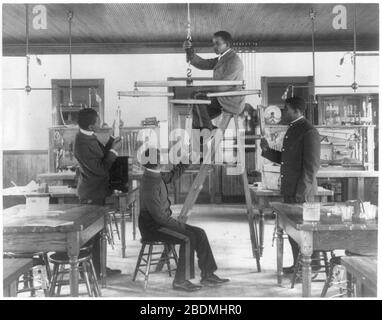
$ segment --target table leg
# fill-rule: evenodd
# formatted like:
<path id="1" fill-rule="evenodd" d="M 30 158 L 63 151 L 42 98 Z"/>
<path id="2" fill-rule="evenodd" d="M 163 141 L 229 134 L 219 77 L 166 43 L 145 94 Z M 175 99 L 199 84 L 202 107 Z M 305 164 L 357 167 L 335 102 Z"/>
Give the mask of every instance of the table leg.
<path id="1" fill-rule="evenodd" d="M 105 217 L 105 227 L 101 232 L 101 243 L 100 247 L 101 253 L 100 251 L 101 263 L 101 285 L 104 289 L 106 286 L 106 266 L 107 248 L 107 244 L 106 225 L 107 221 L 106 220 L 106 215 Z"/>
<path id="2" fill-rule="evenodd" d="M 347 272 L 347 295 L 348 297 L 352 297 L 356 296 L 354 290 L 354 280 L 351 274 L 352 273 Z"/>
<path id="3" fill-rule="evenodd" d="M 12 283 L 7 286 L 3 287 L 3 296 L 6 297 L 16 297 L 17 295 L 17 281 L 13 281 Z"/>
<path id="4" fill-rule="evenodd" d="M 301 247 L 302 261 L 302 297 L 311 297 L 311 279 L 312 275 L 311 264 L 311 258 L 313 251 L 313 233 L 309 232 L 303 231 L 301 235 L 302 243 Z"/>
<path id="5" fill-rule="evenodd" d="M 137 211 L 136 204 L 136 199 L 132 205 L 132 217 L 133 233 L 133 240 L 136 240 L 136 215 Z"/>
<path id="6" fill-rule="evenodd" d="M 80 242 L 80 237 L 78 232 L 74 232 L 69 234 L 68 235 L 68 247 L 67 252 L 69 257 L 69 261 L 70 267 L 69 273 L 70 293 L 72 297 L 78 297 L 79 291 L 79 263 L 78 258 L 80 247 L 79 240 Z"/>
<path id="7" fill-rule="evenodd" d="M 119 204 L 119 209 L 121 213 L 121 240 L 122 254 L 122 258 L 125 258 L 126 256 L 126 215 L 127 209 L 122 201 L 123 201 L 120 197 Z"/>
<path id="8" fill-rule="evenodd" d="M 260 247 L 260 256 L 263 256 L 264 242 L 264 224 L 265 220 L 264 215 L 264 211 L 263 209 L 259 209 L 259 229 Z"/>
<path id="9" fill-rule="evenodd" d="M 283 274 L 282 270 L 283 262 L 283 240 L 284 242 L 283 235 L 283 230 L 281 227 L 280 228 L 278 215 L 276 215 L 276 219 L 277 237 L 277 281 L 278 285 L 282 286 L 282 280 Z"/>

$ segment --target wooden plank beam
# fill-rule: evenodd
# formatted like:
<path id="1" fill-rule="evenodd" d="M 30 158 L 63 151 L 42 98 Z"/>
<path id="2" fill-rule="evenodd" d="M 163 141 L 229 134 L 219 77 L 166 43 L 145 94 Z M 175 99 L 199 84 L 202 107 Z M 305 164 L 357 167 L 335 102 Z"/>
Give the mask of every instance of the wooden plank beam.
<path id="1" fill-rule="evenodd" d="M 132 91 L 118 91 L 118 96 L 131 97 L 173 97 L 175 93 L 171 92 L 162 92 L 146 91 L 142 91 L 134 90 Z"/>
<path id="2" fill-rule="evenodd" d="M 231 96 L 238 96 L 255 95 L 259 95 L 261 94 L 261 90 L 242 90 L 238 91 L 233 91 L 219 92 L 207 93 L 207 97 L 214 97 Z"/>
<path id="3" fill-rule="evenodd" d="M 211 103 L 211 101 L 210 100 L 206 100 L 190 99 L 174 99 L 169 101 L 171 102 L 169 103 L 178 104 L 183 104 L 187 105 L 196 104 L 203 104 L 210 105 Z"/>
<path id="4" fill-rule="evenodd" d="M 188 84 L 187 81 L 183 80 L 175 80 L 173 81 L 139 81 L 135 82 L 135 87 L 196 87 L 219 86 L 227 86 L 244 85 L 244 81 L 227 81 L 221 80 L 223 81 L 217 80 L 196 80 L 191 83 L 193 84 Z"/>
<path id="5" fill-rule="evenodd" d="M 72 54 L 163 54 L 184 53 L 181 42 L 173 42 L 161 42 L 149 43 L 145 42 L 133 43 L 97 43 L 85 42 L 72 44 Z M 268 52 L 311 52 L 311 40 L 301 41 L 257 41 L 252 45 L 240 44 L 233 46 L 237 49 L 239 48 L 245 51 Z M 68 43 L 29 43 L 29 53 L 41 55 L 46 54 L 68 54 Z M 316 52 L 347 51 L 353 51 L 353 39 L 348 40 L 316 40 L 315 45 Z M 24 43 L 9 43 L 5 42 L 3 45 L 3 56 L 25 56 L 26 49 Z M 374 39 L 361 39 L 357 40 L 357 51 L 379 51 L 378 37 Z M 194 45 L 198 53 L 213 53 L 211 42 L 195 42 Z"/>

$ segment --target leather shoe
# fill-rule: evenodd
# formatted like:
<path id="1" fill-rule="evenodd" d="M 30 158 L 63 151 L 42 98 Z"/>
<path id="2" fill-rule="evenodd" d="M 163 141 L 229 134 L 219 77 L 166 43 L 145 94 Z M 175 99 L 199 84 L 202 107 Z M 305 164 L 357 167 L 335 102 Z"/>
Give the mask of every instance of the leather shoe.
<path id="1" fill-rule="evenodd" d="M 121 270 L 117 269 L 111 269 L 107 267 L 106 270 L 106 275 L 107 277 L 111 276 L 115 276 L 116 275 L 121 274 Z"/>
<path id="2" fill-rule="evenodd" d="M 221 278 L 216 275 L 213 273 L 211 274 L 201 278 L 203 279 L 201 279 L 200 283 L 203 285 L 207 285 L 205 286 L 212 285 L 220 284 L 231 281 L 228 279 Z"/>
<path id="3" fill-rule="evenodd" d="M 189 281 L 189 280 L 185 280 L 180 282 L 176 281 L 173 282 L 173 289 L 177 290 L 181 290 L 189 292 L 192 292 L 200 290 L 202 287 L 203 286 L 196 285 Z"/>

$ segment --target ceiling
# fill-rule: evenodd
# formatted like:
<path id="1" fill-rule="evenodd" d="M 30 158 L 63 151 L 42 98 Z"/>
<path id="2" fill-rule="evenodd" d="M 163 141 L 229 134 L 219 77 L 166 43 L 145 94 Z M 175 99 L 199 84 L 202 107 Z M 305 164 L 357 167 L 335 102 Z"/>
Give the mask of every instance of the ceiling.
<path id="1" fill-rule="evenodd" d="M 33 4 L 29 4 L 30 30 L 30 52 L 38 54 L 68 53 L 68 28 L 67 11 L 72 10 L 74 14 L 72 26 L 73 53 L 151 53 L 182 52 L 181 45 L 186 36 L 187 16 L 187 3 L 157 3 L 81 4 L 70 3 L 66 4 L 45 4 L 47 11 L 47 30 L 35 30 L 32 26 L 32 15 Z M 231 32 L 238 45 L 254 48 L 260 52 L 285 51 L 311 51 L 311 21 L 309 15 L 310 7 L 316 12 L 316 27 L 315 38 L 317 51 L 345 51 L 353 49 L 353 18 L 354 6 L 346 3 L 347 13 L 347 30 L 335 30 L 332 26 L 334 4 L 262 4 L 240 3 L 191 3 L 190 8 L 193 41 L 203 52 L 211 51 L 211 37 L 214 31 L 223 30 Z M 25 55 L 25 4 L 3 4 L 3 55 Z M 357 50 L 367 51 L 378 50 L 379 26 L 379 11 L 378 4 L 357 4 L 356 24 L 357 28 Z"/>

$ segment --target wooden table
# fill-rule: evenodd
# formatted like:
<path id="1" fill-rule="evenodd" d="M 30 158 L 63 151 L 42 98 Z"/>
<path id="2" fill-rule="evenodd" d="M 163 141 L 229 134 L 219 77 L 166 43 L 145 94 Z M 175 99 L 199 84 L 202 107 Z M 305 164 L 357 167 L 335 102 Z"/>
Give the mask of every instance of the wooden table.
<path id="1" fill-rule="evenodd" d="M 131 214 L 133 227 L 133 240 L 136 240 L 136 235 L 137 221 L 140 209 L 139 188 L 137 187 L 125 193 L 114 194 L 109 198 L 113 203 L 115 208 L 121 213 L 121 240 L 122 254 L 122 258 L 126 258 L 126 216 L 129 209 L 131 210 Z"/>
<path id="2" fill-rule="evenodd" d="M 271 190 L 263 189 L 261 190 L 256 188 L 251 184 L 249 187 L 253 202 L 256 207 L 259 211 L 259 231 L 260 253 L 262 257 L 264 246 L 264 231 L 265 213 L 264 215 L 266 209 L 271 209 L 270 202 L 283 202 L 283 197 L 278 190 Z M 318 187 L 316 199 L 319 202 L 327 202 L 327 196 L 333 196 L 333 191 L 325 189 L 322 187 Z"/>
<path id="3" fill-rule="evenodd" d="M 3 251 L 19 253 L 28 252 L 47 252 L 56 251 L 60 252 L 67 251 L 70 263 L 70 294 L 75 297 L 78 296 L 78 289 L 79 265 L 78 258 L 80 247 L 101 231 L 101 280 L 102 286 L 106 286 L 106 236 L 104 231 L 106 224 L 106 209 L 102 206 L 66 204 L 64 205 L 49 205 L 48 211 L 36 213 L 27 212 L 24 205 L 20 205 L 9 208 L 3 211 Z"/>
<path id="4" fill-rule="evenodd" d="M 321 250 L 325 251 L 341 249 L 347 249 L 350 251 L 356 252 L 363 248 L 369 251 L 373 250 L 377 250 L 378 225 L 376 220 L 367 221 L 361 220 L 345 223 L 342 222 L 340 217 L 334 216 L 326 216 L 324 204 L 321 208 L 321 218 L 320 222 L 304 222 L 302 219 L 302 205 L 298 204 L 288 204 L 276 202 L 271 202 L 270 204 L 277 214 L 276 218 L 277 232 L 277 281 L 280 286 L 282 282 L 283 248 L 283 230 L 299 244 L 302 256 L 302 296 L 307 297 L 311 296 L 311 256 L 314 250 Z"/>
<path id="5" fill-rule="evenodd" d="M 3 259 L 3 295 L 6 297 L 17 297 L 17 286 L 20 276 L 24 274 L 30 270 L 33 266 L 33 259 Z"/>
<path id="6" fill-rule="evenodd" d="M 140 188 L 136 187 L 131 190 L 125 193 L 115 193 L 106 199 L 106 203 L 112 204 L 114 210 L 120 212 L 121 216 L 121 233 L 122 253 L 122 257 L 125 258 L 126 256 L 126 217 L 130 208 L 131 213 L 133 228 L 133 239 L 136 240 L 137 221 L 140 209 L 139 190 Z M 78 204 L 78 197 L 75 188 L 68 188 L 68 192 L 50 192 L 49 195 L 52 199 L 57 199 L 58 204 Z M 25 196 L 36 193 L 20 193 L 15 192 L 2 196 L 8 198 L 13 197 L 17 204 L 17 198 L 19 198 L 18 204 L 19 202 L 25 203 Z"/>
<path id="7" fill-rule="evenodd" d="M 341 257 L 341 264 L 346 268 L 347 272 L 347 277 L 348 281 L 351 286 L 355 285 L 355 297 L 377 297 L 377 256 L 370 257 L 354 256 Z"/>

